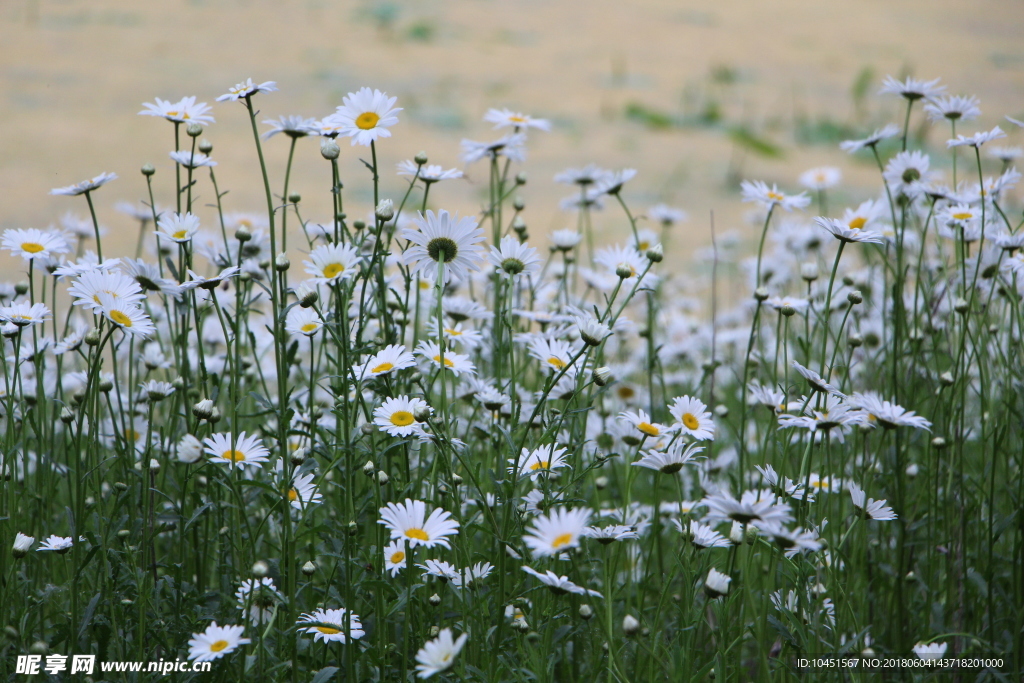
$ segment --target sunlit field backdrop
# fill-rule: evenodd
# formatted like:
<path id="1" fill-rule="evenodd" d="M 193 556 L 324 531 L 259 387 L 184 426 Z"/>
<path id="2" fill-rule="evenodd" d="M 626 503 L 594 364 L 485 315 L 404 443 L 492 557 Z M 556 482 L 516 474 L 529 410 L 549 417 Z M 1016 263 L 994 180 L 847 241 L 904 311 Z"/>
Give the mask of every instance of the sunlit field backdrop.
<path id="1" fill-rule="evenodd" d="M 1018 166 L 1024 114 L 1020 8 L 994 3 L 866 3 L 854 10 L 781 2 L 770 11 L 740 3 L 458 3 L 429 8 L 410 3 L 173 2 L 150 7 L 21 0 L 0 9 L 3 212 L 0 324 L 4 347 L 0 405 L 0 678 L 153 681 L 163 674 L 104 670 L 110 662 L 178 662 L 170 680 L 359 681 L 1021 680 L 1024 633 L 1024 457 L 1021 353 L 1024 237 Z M 814 661 L 837 654 L 858 665 L 844 671 Z M 95 671 L 73 671 L 72 656 L 95 655 Z"/>

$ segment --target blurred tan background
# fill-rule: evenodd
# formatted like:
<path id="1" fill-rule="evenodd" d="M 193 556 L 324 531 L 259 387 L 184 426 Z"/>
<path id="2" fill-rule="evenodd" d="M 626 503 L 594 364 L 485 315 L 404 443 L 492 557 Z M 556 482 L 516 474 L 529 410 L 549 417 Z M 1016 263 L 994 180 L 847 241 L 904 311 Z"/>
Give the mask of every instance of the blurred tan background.
<path id="1" fill-rule="evenodd" d="M 48 196 L 48 191 L 110 170 L 121 177 L 95 194 L 101 221 L 126 252 L 135 241 L 135 223 L 112 208 L 117 200 L 137 201 L 146 195 L 140 165 L 154 163 L 159 204 L 173 202 L 172 124 L 137 114 L 143 102 L 194 95 L 213 105 L 217 122 L 207 129 L 227 210 L 259 212 L 264 207 L 254 148 L 242 105 L 213 101 L 240 79 L 275 80 L 281 91 L 257 97 L 262 119 L 291 114 L 319 118 L 332 112 L 347 92 L 368 84 L 398 97 L 400 122 L 378 147 L 385 195 L 399 199 L 403 188 L 393 164 L 425 150 L 433 163 L 460 167 L 459 140 L 497 137 L 480 118 L 491 107 L 507 107 L 552 120 L 553 132 L 530 134 L 526 218 L 533 236 L 574 223 L 557 205 L 572 189 L 550 182 L 556 171 L 589 163 L 640 170 L 623 195 L 638 213 L 659 200 L 688 210 L 691 219 L 672 242 L 676 248 L 708 242 L 708 213 L 714 209 L 718 229 L 750 232 L 737 192 L 738 178 L 764 179 L 796 192 L 801 171 L 824 164 L 842 167 L 845 187 L 831 200 L 836 208 L 874 195 L 878 185 L 873 164 L 838 151 L 839 140 L 863 136 L 886 121 L 902 122 L 902 100 L 875 95 L 885 74 L 941 77 L 951 93 L 978 95 L 984 116 L 963 128 L 967 134 L 1024 114 L 1024 3 L 1001 0 L 762 0 L 655 0 L 570 2 L 553 0 L 343 1 L 315 0 L 4 0 L 0 5 L 0 147 L 0 227 L 46 227 L 68 210 L 86 215 L 84 199 Z M 329 166 L 321 158 L 316 140 L 300 140 L 291 189 L 302 194 L 305 217 L 328 221 Z M 468 167 L 466 180 L 444 183 L 431 194 L 431 206 L 475 213 L 486 190 L 486 164 Z M 368 173 L 357 161 L 370 150 L 341 143 L 348 213 L 358 217 L 370 210 Z M 273 189 L 280 191 L 288 139 L 279 135 L 266 144 Z M 933 165 L 947 165 L 945 127 L 928 131 L 919 110 L 914 125 L 934 148 Z M 611 204 L 599 221 L 607 241 L 626 238 L 625 222 Z M 212 190 L 202 173 L 200 203 L 212 201 Z M 1024 131 L 1012 129 L 1006 144 L 1024 143 Z M 213 213 L 202 208 L 201 217 L 213 227 Z"/>

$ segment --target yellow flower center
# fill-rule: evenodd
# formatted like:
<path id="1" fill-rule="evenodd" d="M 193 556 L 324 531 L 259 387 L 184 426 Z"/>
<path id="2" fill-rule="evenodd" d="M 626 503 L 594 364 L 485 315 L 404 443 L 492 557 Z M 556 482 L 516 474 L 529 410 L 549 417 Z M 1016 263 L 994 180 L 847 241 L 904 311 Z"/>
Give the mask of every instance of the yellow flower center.
<path id="1" fill-rule="evenodd" d="M 286 494 L 289 502 L 294 502 L 299 499 L 299 494 L 295 488 L 291 488 Z"/>
<path id="2" fill-rule="evenodd" d="M 655 426 L 646 422 L 642 422 L 637 425 L 638 430 L 645 434 L 649 436 L 657 436 L 660 434 L 660 430 Z"/>
<path id="3" fill-rule="evenodd" d="M 567 545 L 571 543 L 573 539 L 572 533 L 563 533 L 555 538 L 552 543 L 552 547 L 556 549 Z"/>
<path id="4" fill-rule="evenodd" d="M 634 398 L 636 393 L 632 387 L 626 385 L 622 385 L 618 388 L 617 393 L 620 398 L 628 400 Z"/>
<path id="5" fill-rule="evenodd" d="M 30 242 L 26 242 L 21 245 L 22 250 L 31 253 L 38 253 L 44 250 L 44 246 L 38 243 Z"/>
<path id="6" fill-rule="evenodd" d="M 405 531 L 405 536 L 409 538 L 418 539 L 416 540 L 426 541 L 431 540 L 429 536 L 423 529 L 417 528 L 410 528 Z"/>
<path id="7" fill-rule="evenodd" d="M 132 319 L 124 313 L 118 310 L 112 310 L 109 315 L 114 322 L 124 327 L 132 327 Z"/>
<path id="8" fill-rule="evenodd" d="M 210 650 L 213 652 L 220 652 L 227 648 L 229 644 L 227 640 L 221 640 L 217 641 L 210 645 Z"/>
<path id="9" fill-rule="evenodd" d="M 405 555 L 404 551 L 397 551 L 391 556 L 390 560 L 392 564 L 396 564 L 400 563 L 405 560 Z"/>
<path id="10" fill-rule="evenodd" d="M 444 365 L 447 367 L 453 367 L 454 365 L 451 359 L 446 357 L 444 360 Z M 434 361 L 439 363 L 441 362 L 440 355 L 433 356 Z"/>
<path id="11" fill-rule="evenodd" d="M 323 268 L 323 273 L 324 277 L 329 279 L 335 277 L 341 273 L 345 270 L 345 265 L 338 263 L 332 263 Z"/>
<path id="12" fill-rule="evenodd" d="M 357 127 L 363 130 L 373 129 L 380 119 L 379 115 L 373 112 L 366 112 L 359 115 L 355 120 Z"/>
<path id="13" fill-rule="evenodd" d="M 377 374 L 384 373 L 388 372 L 394 368 L 393 364 L 389 362 L 385 362 L 378 365 L 371 369 L 371 373 Z"/>
<path id="14" fill-rule="evenodd" d="M 332 635 L 340 633 L 342 631 L 339 629 L 322 626 L 318 626 L 314 628 L 316 628 L 320 633 L 328 635 Z"/>
<path id="15" fill-rule="evenodd" d="M 649 242 L 645 241 L 641 241 L 638 245 L 639 248 L 638 251 L 645 252 L 648 250 L 649 246 Z"/>
<path id="16" fill-rule="evenodd" d="M 956 220 L 966 220 L 972 218 L 973 214 L 966 212 L 961 212 L 952 215 L 952 218 Z"/>
<path id="17" fill-rule="evenodd" d="M 549 469 L 550 465 L 550 461 L 538 461 L 530 466 L 530 469 L 534 471 L 541 469 Z"/>
<path id="18" fill-rule="evenodd" d="M 185 239 L 187 235 L 187 230 L 179 230 L 172 234 L 172 237 L 177 240 Z"/>
<path id="19" fill-rule="evenodd" d="M 396 411 L 391 415 L 390 420 L 393 425 L 401 427 L 408 426 L 414 422 L 414 418 L 413 414 L 407 411 Z"/>
<path id="20" fill-rule="evenodd" d="M 851 229 L 858 230 L 864 227 L 867 221 L 866 217 L 858 216 L 849 221 L 848 226 Z"/>
<path id="21" fill-rule="evenodd" d="M 305 324 L 300 328 L 302 332 L 306 333 L 310 333 L 315 332 L 318 328 L 318 324 L 311 322 Z"/>
<path id="22" fill-rule="evenodd" d="M 559 358 L 552 356 L 546 361 L 551 365 L 557 369 L 561 370 L 567 365 L 566 362 Z"/>
<path id="23" fill-rule="evenodd" d="M 245 460 L 246 458 L 245 454 L 238 450 L 230 449 L 222 452 L 222 457 L 227 460 L 234 462 L 240 462 Z"/>
<path id="24" fill-rule="evenodd" d="M 526 117 L 515 115 L 511 115 L 513 116 L 509 116 L 509 121 L 516 123 L 526 123 Z"/>
<path id="25" fill-rule="evenodd" d="M 766 196 L 770 199 L 774 201 L 780 202 L 785 199 L 784 195 L 776 192 L 769 191 Z"/>
<path id="26" fill-rule="evenodd" d="M 138 441 L 141 435 L 132 428 L 126 428 L 125 431 L 125 438 L 131 441 Z"/>
<path id="27" fill-rule="evenodd" d="M 167 111 L 166 116 L 170 117 L 174 117 L 179 116 L 179 112 L 177 111 Z"/>
<path id="28" fill-rule="evenodd" d="M 682 417 L 681 421 L 686 428 L 692 430 L 696 430 L 699 426 L 699 421 L 693 414 L 689 413 L 685 413 Z"/>
<path id="29" fill-rule="evenodd" d="M 446 328 L 445 333 L 451 336 L 459 336 L 463 334 L 462 330 L 458 330 L 450 328 Z"/>

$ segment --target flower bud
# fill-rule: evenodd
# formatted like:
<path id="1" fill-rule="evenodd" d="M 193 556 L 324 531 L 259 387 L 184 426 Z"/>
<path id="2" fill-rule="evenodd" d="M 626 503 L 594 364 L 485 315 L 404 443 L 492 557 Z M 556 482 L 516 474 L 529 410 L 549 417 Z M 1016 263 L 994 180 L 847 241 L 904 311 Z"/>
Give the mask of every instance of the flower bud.
<path id="1" fill-rule="evenodd" d="M 419 405 L 414 411 L 414 417 L 417 422 L 426 422 L 431 416 L 432 412 L 429 406 Z"/>
<path id="2" fill-rule="evenodd" d="M 607 488 L 609 481 L 608 477 L 602 475 L 596 478 L 594 482 L 597 489 L 600 490 Z"/>
<path id="3" fill-rule="evenodd" d="M 61 410 L 60 417 L 60 421 L 65 424 L 69 424 L 74 421 L 75 417 L 74 413 L 71 409 L 65 406 Z"/>
<path id="4" fill-rule="evenodd" d="M 202 134 L 203 130 L 202 125 L 196 122 L 190 122 L 186 128 L 186 132 L 189 136 L 193 138 L 197 137 Z"/>
<path id="5" fill-rule="evenodd" d="M 30 646 L 29 650 L 30 654 L 37 655 L 46 655 L 49 651 L 48 645 L 45 641 L 37 640 Z"/>
<path id="6" fill-rule="evenodd" d="M 155 174 L 155 169 L 153 165 L 146 163 L 141 168 L 141 172 L 144 176 L 149 177 Z"/>
<path id="7" fill-rule="evenodd" d="M 319 298 L 318 292 L 303 283 L 294 291 L 301 307 L 304 308 L 309 308 L 318 302 Z"/>
<path id="8" fill-rule="evenodd" d="M 654 245 L 646 251 L 646 258 L 653 263 L 660 263 L 664 258 L 664 251 L 663 247 L 660 243 Z"/>
<path id="9" fill-rule="evenodd" d="M 204 139 L 199 142 L 198 146 L 198 150 L 205 155 L 209 155 L 213 150 L 213 144 L 208 140 Z"/>
<path id="10" fill-rule="evenodd" d="M 763 287 L 758 287 L 754 293 L 754 297 L 756 301 L 761 302 L 766 301 L 769 297 L 769 293 L 767 289 Z"/>
<path id="11" fill-rule="evenodd" d="M 941 373 L 939 377 L 940 384 L 946 387 L 953 385 L 955 381 L 953 374 L 949 371 L 944 371 L 946 372 Z"/>
<path id="12" fill-rule="evenodd" d="M 712 568 L 705 582 L 704 589 L 706 594 L 713 599 L 727 595 L 729 591 L 731 581 L 731 577 Z"/>
<path id="13" fill-rule="evenodd" d="M 235 239 L 242 243 L 247 242 L 252 239 L 252 234 L 250 230 L 243 225 L 236 229 L 235 234 Z"/>
<path id="14" fill-rule="evenodd" d="M 915 463 L 910 463 L 906 468 L 905 472 L 908 477 L 912 479 L 917 477 L 919 473 L 919 466 Z"/>
<path id="15" fill-rule="evenodd" d="M 714 411 L 715 416 L 723 419 L 728 417 L 729 413 L 729 409 L 727 405 L 723 404 L 719 404 L 715 406 Z"/>
<path id="16" fill-rule="evenodd" d="M 204 399 L 194 404 L 192 411 L 194 416 L 200 419 L 208 420 L 213 415 L 214 407 L 213 401 L 209 399 Z"/>
<path id="17" fill-rule="evenodd" d="M 849 292 L 847 296 L 847 300 L 852 304 L 857 305 L 863 303 L 863 297 L 862 293 L 858 290 L 854 290 Z"/>
<path id="18" fill-rule="evenodd" d="M 268 575 L 269 571 L 269 566 L 264 560 L 257 560 L 252 567 L 251 572 L 254 577 L 262 578 Z"/>
<path id="19" fill-rule="evenodd" d="M 615 273 L 620 279 L 626 279 L 632 277 L 634 274 L 633 269 L 630 265 L 625 263 L 622 263 L 616 266 Z"/>
<path id="20" fill-rule="evenodd" d="M 289 203 L 296 204 L 300 203 L 301 199 L 301 194 L 292 192 L 288 195 L 287 199 Z"/>
<path id="21" fill-rule="evenodd" d="M 516 175 L 514 180 L 516 185 L 521 186 L 527 184 L 528 177 L 525 172 L 521 172 Z"/>
<path id="22" fill-rule="evenodd" d="M 324 137 L 325 138 L 321 138 L 321 153 L 324 158 L 328 160 L 336 160 L 340 154 L 340 148 L 336 142 L 333 139 Z"/>
<path id="23" fill-rule="evenodd" d="M 513 208 L 517 211 L 522 211 L 525 207 L 525 199 L 518 195 L 513 199 Z"/>
<path id="24" fill-rule="evenodd" d="M 375 210 L 375 217 L 379 220 L 385 222 L 392 220 L 395 215 L 395 210 L 394 205 L 391 199 L 381 199 Z"/>
<path id="25" fill-rule="evenodd" d="M 428 598 L 428 601 L 431 606 L 436 607 L 441 604 L 441 599 L 439 595 L 435 593 Z"/>
<path id="26" fill-rule="evenodd" d="M 98 389 L 103 393 L 109 393 L 113 388 L 113 381 L 110 379 L 101 379 L 98 385 Z"/>
<path id="27" fill-rule="evenodd" d="M 962 298 L 958 297 L 955 301 L 953 307 L 955 312 L 960 314 L 964 314 L 968 312 L 969 306 L 968 302 Z"/>
<path id="28" fill-rule="evenodd" d="M 779 310 L 782 315 L 786 317 L 790 317 L 796 314 L 796 310 L 790 303 L 785 303 Z"/>
<path id="29" fill-rule="evenodd" d="M 606 386 L 612 379 L 612 370 L 606 366 L 597 367 L 593 372 L 593 380 L 596 385 L 600 387 Z"/>
<path id="30" fill-rule="evenodd" d="M 389 482 L 389 477 L 386 472 L 382 470 L 377 472 L 377 481 L 380 486 L 386 486 Z"/>
<path id="31" fill-rule="evenodd" d="M 285 253 L 281 253 L 276 256 L 275 261 L 275 268 L 277 272 L 285 272 L 289 270 L 290 266 L 290 261 Z"/>
<path id="32" fill-rule="evenodd" d="M 161 466 L 159 461 L 155 458 L 151 458 L 148 464 L 148 468 L 150 472 L 155 474 L 159 471 Z"/>
<path id="33" fill-rule="evenodd" d="M 28 552 L 36 538 L 17 532 L 12 548 L 12 553 L 15 558 L 23 558 Z"/>
<path id="34" fill-rule="evenodd" d="M 800 275 L 802 279 L 808 282 L 812 282 L 819 278 L 819 270 L 817 264 L 810 262 L 801 265 Z"/>
<path id="35" fill-rule="evenodd" d="M 367 476 L 374 476 L 376 469 L 374 462 L 372 460 L 368 460 L 365 464 L 362 469 L 363 473 Z"/>
<path id="36" fill-rule="evenodd" d="M 417 165 L 425 165 L 428 161 L 428 157 L 426 151 L 420 151 L 415 155 L 414 160 Z"/>
<path id="37" fill-rule="evenodd" d="M 947 446 L 947 441 L 942 437 L 936 436 L 931 441 L 931 446 L 937 450 L 944 450 Z"/>
<path id="38" fill-rule="evenodd" d="M 316 572 L 317 566 L 313 561 L 308 561 L 303 564 L 301 569 L 302 573 L 306 576 L 312 576 Z"/>
<path id="39" fill-rule="evenodd" d="M 639 621 L 631 615 L 626 615 L 623 620 L 622 625 L 622 630 L 625 636 L 630 637 L 635 635 L 640 629 Z"/>
<path id="40" fill-rule="evenodd" d="M 859 348 L 863 343 L 863 337 L 859 333 L 855 332 L 851 332 L 849 335 L 848 340 L 849 345 L 853 348 Z"/>

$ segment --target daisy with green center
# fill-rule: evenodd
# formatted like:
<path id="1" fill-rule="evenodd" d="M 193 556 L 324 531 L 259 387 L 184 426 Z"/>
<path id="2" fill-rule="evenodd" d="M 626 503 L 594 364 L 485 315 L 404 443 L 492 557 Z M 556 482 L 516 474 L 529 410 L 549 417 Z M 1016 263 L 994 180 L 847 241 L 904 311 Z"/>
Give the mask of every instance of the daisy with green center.
<path id="1" fill-rule="evenodd" d="M 947 140 L 947 148 L 952 148 L 962 146 L 980 147 L 986 143 L 998 139 L 1005 138 L 1006 134 L 997 126 L 990 131 L 982 131 L 968 137 L 959 134 L 955 139 Z"/>
<path id="2" fill-rule="evenodd" d="M 284 494 L 290 505 L 297 510 L 301 510 L 313 505 L 322 503 L 322 497 L 313 481 L 316 476 L 312 473 L 298 474 L 293 476 L 292 485 L 288 487 Z"/>
<path id="3" fill-rule="evenodd" d="M 568 467 L 565 457 L 567 452 L 565 448 L 555 448 L 554 443 L 532 450 L 524 447 L 519 458 L 507 460 L 511 466 L 508 472 L 517 474 L 521 477 L 529 477 L 534 479 L 555 469 Z"/>
<path id="4" fill-rule="evenodd" d="M 172 213 L 160 217 L 157 224 L 158 229 L 156 233 L 158 237 L 167 239 L 179 244 L 189 243 L 198 231 L 200 226 L 198 217 L 189 212 L 184 214 Z"/>
<path id="5" fill-rule="evenodd" d="M 364 380 L 389 374 L 396 371 L 414 366 L 416 362 L 413 354 L 408 352 L 403 345 L 389 345 L 376 354 L 367 358 L 361 364 L 353 366 L 353 374 L 357 380 Z"/>
<path id="6" fill-rule="evenodd" d="M 446 670 L 452 666 L 456 657 L 463 648 L 468 638 L 468 634 L 464 633 L 454 640 L 452 631 L 448 628 L 443 628 L 436 638 L 425 643 L 423 647 L 419 649 L 415 656 L 417 663 L 416 667 L 417 675 L 420 679 L 425 679 Z"/>
<path id="7" fill-rule="evenodd" d="M 296 623 L 304 633 L 314 635 L 314 641 L 347 643 L 346 630 L 353 641 L 364 637 L 365 632 L 362 628 L 359 616 L 348 611 L 344 608 L 334 609 L 325 609 L 321 608 L 309 613 L 302 614 Z M 301 628 L 304 624 L 310 624 L 310 626 Z"/>
<path id="8" fill-rule="evenodd" d="M 710 412 L 706 410 L 707 406 L 697 398 L 686 396 L 675 398 L 669 409 L 670 414 L 674 417 L 682 433 L 686 434 L 697 440 L 713 440 L 715 436 L 715 425 Z"/>
<path id="9" fill-rule="evenodd" d="M 97 189 L 111 180 L 117 179 L 117 175 L 113 173 L 103 173 L 91 179 L 72 185 L 53 189 L 49 192 L 52 195 L 77 196 Z"/>
<path id="10" fill-rule="evenodd" d="M 296 336 L 300 335 L 308 337 L 312 337 L 320 330 L 323 325 L 323 321 L 313 309 L 306 309 L 299 307 L 294 307 L 288 311 L 285 324 L 285 329 L 288 333 Z"/>
<path id="11" fill-rule="evenodd" d="M 416 418 L 417 412 L 424 411 L 432 412 L 432 410 L 424 400 L 403 395 L 385 400 L 382 404 L 374 410 L 374 423 L 383 431 L 392 436 L 403 437 L 414 435 L 420 436 L 425 434 L 424 426 Z"/>
<path id="12" fill-rule="evenodd" d="M 3 231 L 2 248 L 10 251 L 13 256 L 18 256 L 27 261 L 35 259 L 45 259 L 54 255 L 68 253 L 70 248 L 63 236 L 58 233 L 47 232 L 32 228 L 26 229 L 10 229 Z"/>
<path id="13" fill-rule="evenodd" d="M 169 121 L 177 123 L 198 123 L 202 125 L 207 125 L 215 122 L 214 118 L 206 113 L 213 109 L 204 102 L 196 103 L 196 96 L 188 96 L 176 102 L 165 101 L 158 97 L 154 99 L 156 103 L 143 103 L 144 110 L 137 113 L 142 115 L 161 117 Z"/>
<path id="14" fill-rule="evenodd" d="M 477 271 L 485 253 L 480 243 L 485 239 L 484 232 L 473 217 L 458 218 L 458 214 L 450 214 L 443 209 L 437 213 L 428 210 L 425 216 L 421 213 L 412 219 L 418 229 L 405 228 L 400 236 L 411 243 L 403 255 L 404 263 L 412 267 L 412 273 L 417 273 L 431 282 L 435 282 L 438 274 L 438 263 L 444 263 L 444 284 L 454 277 L 463 281 L 468 280 L 469 271 Z"/>
<path id="15" fill-rule="evenodd" d="M 390 572 L 392 577 L 396 576 L 398 572 L 406 567 L 406 549 L 405 542 L 400 539 L 394 541 L 384 548 L 385 570 Z"/>
<path id="16" fill-rule="evenodd" d="M 381 519 L 377 521 L 388 529 L 392 539 L 406 542 L 411 549 L 420 546 L 427 548 L 439 547 L 450 548 L 449 540 L 445 537 L 456 535 L 460 527 L 459 523 L 451 518 L 451 513 L 440 508 L 433 509 L 428 516 L 425 502 L 406 498 L 402 504 L 389 503 L 379 511 Z"/>
<path id="17" fill-rule="evenodd" d="M 192 639 L 188 640 L 189 650 L 188 659 L 202 662 L 213 661 L 233 652 L 241 645 L 251 643 L 250 639 L 241 637 L 244 631 L 244 626 L 218 626 L 215 620 L 203 633 L 194 633 Z"/>
<path id="18" fill-rule="evenodd" d="M 273 81 L 264 82 L 257 85 L 253 82 L 251 78 L 247 78 L 246 81 L 237 84 L 230 88 L 227 93 L 216 98 L 216 102 L 231 101 L 236 101 L 248 98 L 261 92 L 270 92 L 277 91 L 276 83 Z"/>
<path id="19" fill-rule="evenodd" d="M 106 292 L 100 292 L 98 296 L 100 304 L 99 308 L 104 317 L 116 325 L 127 335 L 147 338 L 154 333 L 156 329 L 149 317 L 141 307 L 122 298 L 114 296 Z"/>
<path id="20" fill-rule="evenodd" d="M 316 127 L 318 123 L 316 119 L 312 118 L 305 118 L 301 116 L 290 115 L 288 116 L 282 116 L 278 119 L 265 120 L 263 123 L 271 126 L 271 130 L 265 133 L 261 136 L 264 140 L 268 139 L 279 133 L 283 133 L 290 138 L 295 139 L 305 137 L 315 133 Z"/>
<path id="21" fill-rule="evenodd" d="M 656 439 L 674 431 L 674 427 L 667 427 L 661 424 L 653 422 L 650 416 L 641 409 L 636 412 L 631 412 L 625 411 L 619 414 L 618 419 L 625 421 L 631 425 L 644 436 Z"/>
<path id="22" fill-rule="evenodd" d="M 397 113 L 403 110 L 393 106 L 397 100 L 396 96 L 389 98 L 386 93 L 364 86 L 357 93 L 350 93 L 343 98 L 343 103 L 329 119 L 339 127 L 340 135 L 352 138 L 352 145 L 368 146 L 377 139 L 392 136 L 388 128 L 398 123 Z"/>
<path id="23" fill-rule="evenodd" d="M 26 327 L 31 325 L 40 324 L 51 317 L 50 311 L 46 305 L 41 303 L 31 304 L 27 302 L 19 302 L 6 306 L 0 307 L 0 321 L 10 323 L 18 327 Z"/>
<path id="24" fill-rule="evenodd" d="M 269 459 L 269 450 L 263 446 L 260 439 L 255 436 L 248 436 L 243 430 L 237 437 L 233 443 L 230 433 L 218 433 L 207 437 L 202 441 L 205 447 L 204 452 L 212 457 L 213 462 L 226 463 L 229 468 L 249 466 L 259 467 Z"/>
<path id="25" fill-rule="evenodd" d="M 303 262 L 306 267 L 305 272 L 313 276 L 313 280 L 323 283 L 336 282 L 353 277 L 357 272 L 357 267 L 362 259 L 354 246 L 337 243 L 318 246 L 310 252 L 309 259 Z"/>
<path id="26" fill-rule="evenodd" d="M 553 509 L 546 515 L 536 517 L 523 540 L 524 544 L 531 549 L 534 557 L 542 557 L 556 555 L 572 548 L 577 547 L 589 524 L 592 513 L 588 508 L 571 509 L 558 507 Z"/>
<path id="27" fill-rule="evenodd" d="M 515 236 L 504 236 L 501 241 L 499 249 L 492 246 L 489 256 L 489 261 L 503 277 L 515 280 L 520 277 L 534 277 L 540 272 L 542 263 L 537 250 L 520 241 Z"/>
<path id="28" fill-rule="evenodd" d="M 465 374 L 476 375 L 476 368 L 468 355 L 456 353 L 446 349 L 443 360 L 445 368 L 458 376 Z M 439 368 L 441 367 L 441 355 L 440 348 L 436 342 L 421 341 L 414 352 L 425 358 L 433 365 Z"/>
<path id="29" fill-rule="evenodd" d="M 930 164 L 928 155 L 916 151 L 902 151 L 889 160 L 883 172 L 883 177 L 893 197 L 903 196 L 912 200 L 928 191 L 928 179 Z"/>

